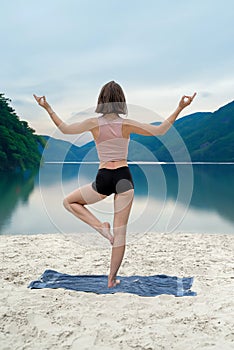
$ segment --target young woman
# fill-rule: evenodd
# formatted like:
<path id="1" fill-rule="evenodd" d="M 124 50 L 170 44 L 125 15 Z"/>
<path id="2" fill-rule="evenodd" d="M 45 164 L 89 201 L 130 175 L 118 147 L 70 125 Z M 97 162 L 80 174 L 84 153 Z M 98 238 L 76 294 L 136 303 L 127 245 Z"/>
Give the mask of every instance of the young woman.
<path id="1" fill-rule="evenodd" d="M 96 112 L 103 114 L 96 118 L 90 118 L 84 121 L 68 125 L 62 121 L 47 102 L 45 96 L 40 97 L 33 95 L 39 105 L 47 111 L 52 120 L 62 133 L 67 134 L 79 134 L 89 131 L 91 132 L 95 142 L 100 162 L 99 169 L 94 182 L 77 189 L 64 199 L 64 205 L 67 210 L 80 219 L 89 225 L 110 241 L 112 248 L 110 270 L 108 278 L 108 288 L 112 287 L 121 282 L 116 277 L 124 255 L 126 240 L 126 229 L 134 195 L 134 186 L 132 178 L 127 162 L 128 147 L 130 134 L 134 133 L 148 136 L 165 134 L 177 118 L 180 112 L 192 102 L 196 94 L 195 92 L 192 96 L 183 96 L 180 101 L 178 106 L 172 115 L 162 123 L 156 126 L 129 119 L 122 118 L 119 114 L 127 115 L 127 108 L 125 96 L 121 86 L 114 81 L 110 81 L 103 86 L 99 94 Z M 88 210 L 87 205 L 97 202 L 107 197 L 114 192 L 114 216 L 113 229 L 114 237 L 110 231 L 110 224 L 107 222 L 102 222 Z"/>

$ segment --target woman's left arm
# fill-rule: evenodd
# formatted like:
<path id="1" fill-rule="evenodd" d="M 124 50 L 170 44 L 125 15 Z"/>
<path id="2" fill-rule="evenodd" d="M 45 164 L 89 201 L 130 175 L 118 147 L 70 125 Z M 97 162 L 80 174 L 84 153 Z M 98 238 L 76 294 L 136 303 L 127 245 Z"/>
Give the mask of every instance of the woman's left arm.
<path id="1" fill-rule="evenodd" d="M 95 120 L 96 122 L 96 118 L 90 118 L 84 121 L 75 123 L 69 125 L 62 121 L 58 116 L 53 110 L 46 100 L 45 96 L 39 97 L 34 94 L 33 96 L 40 106 L 44 108 L 47 111 L 55 125 L 57 126 L 62 133 L 67 134 L 79 134 L 87 131 L 91 131 L 96 125 Z"/>

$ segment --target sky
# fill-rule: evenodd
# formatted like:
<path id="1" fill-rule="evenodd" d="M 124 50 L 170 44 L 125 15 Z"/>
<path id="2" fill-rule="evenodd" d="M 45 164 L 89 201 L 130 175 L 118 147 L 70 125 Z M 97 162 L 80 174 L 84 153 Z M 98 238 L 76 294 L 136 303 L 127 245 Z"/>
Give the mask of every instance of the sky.
<path id="1" fill-rule="evenodd" d="M 39 134 L 52 135 L 56 128 L 45 111 L 35 103 L 32 94 L 45 95 L 52 107 L 65 122 L 78 121 L 90 114 L 94 116 L 94 110 L 101 87 L 109 81 L 114 80 L 122 86 L 128 104 L 143 112 L 137 115 L 129 109 L 128 117 L 144 122 L 162 121 L 174 111 L 183 95 L 191 95 L 196 91 L 197 95 L 192 105 L 181 112 L 180 117 L 199 111 L 213 111 L 233 100 L 234 90 L 234 29 L 233 22 L 234 0 L 198 0 L 194 1 L 182 0 L 98 0 L 41 0 L 37 2 L 30 0 L 0 0 L 1 53 L 0 58 L 0 92 L 12 100 L 11 105 L 22 120 L 27 120 L 29 124 Z"/>

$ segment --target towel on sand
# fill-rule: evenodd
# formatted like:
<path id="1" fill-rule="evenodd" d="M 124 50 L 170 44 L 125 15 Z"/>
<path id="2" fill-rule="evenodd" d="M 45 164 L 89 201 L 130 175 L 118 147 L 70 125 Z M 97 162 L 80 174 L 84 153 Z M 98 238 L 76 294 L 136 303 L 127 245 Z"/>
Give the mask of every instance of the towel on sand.
<path id="1" fill-rule="evenodd" d="M 34 289 L 47 288 L 62 288 L 72 290 L 97 293 L 98 294 L 112 294 L 118 292 L 136 294 L 140 296 L 148 296 L 150 297 L 162 294 L 170 294 L 178 297 L 185 296 L 195 296 L 198 294 L 190 290 L 193 282 L 193 277 L 187 277 L 179 278 L 175 276 L 168 276 L 163 274 L 159 275 L 145 276 L 141 276 L 137 275 L 133 276 L 118 276 L 117 278 L 121 282 L 116 287 L 110 288 L 107 287 L 108 275 L 73 275 L 65 274 L 52 270 L 45 270 L 39 280 L 33 281 L 29 284 L 28 288 Z"/>

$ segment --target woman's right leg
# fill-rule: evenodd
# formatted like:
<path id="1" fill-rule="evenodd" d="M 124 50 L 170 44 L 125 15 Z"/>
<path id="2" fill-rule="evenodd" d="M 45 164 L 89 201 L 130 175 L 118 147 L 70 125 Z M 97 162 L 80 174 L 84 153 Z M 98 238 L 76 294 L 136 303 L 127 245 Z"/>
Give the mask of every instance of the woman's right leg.
<path id="1" fill-rule="evenodd" d="M 124 254 L 125 250 L 126 238 L 126 230 L 130 212 L 132 205 L 134 194 L 134 188 L 127 191 L 116 195 L 115 194 L 114 201 L 114 225 L 113 229 L 114 233 L 114 241 L 112 249 L 111 263 L 110 268 L 110 272 L 108 278 L 108 287 L 113 287 L 120 282 L 116 280 L 116 276 L 122 261 Z"/>
<path id="2" fill-rule="evenodd" d="M 95 203 L 107 197 L 108 196 L 100 194 L 93 189 L 91 184 L 89 184 L 77 189 L 71 193 L 64 199 L 63 203 L 65 208 L 70 212 L 81 220 L 95 229 L 103 236 L 109 240 L 112 245 L 113 243 L 113 237 L 110 232 L 110 224 L 106 222 L 102 222 L 87 209 L 84 205 Z"/>

